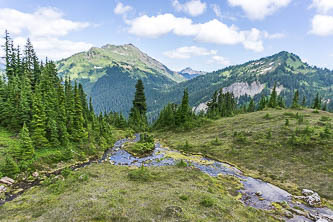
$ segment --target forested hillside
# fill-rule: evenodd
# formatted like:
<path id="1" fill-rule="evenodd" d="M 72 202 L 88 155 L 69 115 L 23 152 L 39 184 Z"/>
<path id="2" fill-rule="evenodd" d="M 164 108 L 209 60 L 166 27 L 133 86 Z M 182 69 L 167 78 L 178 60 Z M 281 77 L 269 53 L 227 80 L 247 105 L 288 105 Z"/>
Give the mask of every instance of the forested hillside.
<path id="1" fill-rule="evenodd" d="M 89 106 L 85 93 L 81 84 L 71 82 L 68 78 L 62 79 L 58 77 L 55 64 L 51 61 L 40 61 L 37 57 L 29 38 L 23 51 L 18 47 L 14 47 L 13 42 L 6 32 L 5 52 L 6 60 L 5 75 L 0 78 L 0 124 L 2 140 L 7 141 L 18 141 L 0 144 L 0 151 L 2 158 L 0 158 L 0 175 L 14 176 L 21 171 L 30 172 L 44 164 L 56 163 L 64 160 L 79 159 L 83 160 L 102 151 L 114 142 L 114 135 L 111 129 L 115 119 L 122 119 L 117 115 L 112 114 L 96 116 L 91 104 Z M 5 135 L 13 135 L 12 138 Z"/>
<path id="2" fill-rule="evenodd" d="M 232 92 L 238 100 L 238 105 L 249 103 L 252 96 L 254 100 L 257 104 L 261 97 L 269 95 L 274 85 L 277 84 L 277 91 L 286 101 L 286 105 L 291 106 L 293 95 L 295 90 L 299 90 L 300 99 L 305 99 L 305 105 L 312 104 L 317 93 L 322 97 L 323 103 L 327 102 L 330 109 L 333 108 L 331 103 L 333 96 L 332 86 L 333 82 L 333 72 L 327 69 L 321 69 L 316 67 L 312 67 L 305 63 L 297 56 L 291 53 L 285 52 L 281 52 L 275 55 L 255 61 L 251 61 L 242 65 L 233 66 L 195 78 L 191 80 L 177 84 L 169 89 L 153 95 L 152 101 L 159 101 L 158 104 L 151 104 L 150 111 L 155 112 L 160 109 L 170 101 L 179 103 L 181 100 L 182 92 L 186 87 L 189 92 L 189 100 L 191 106 L 196 106 L 209 100 L 215 91 L 224 88 L 224 92 Z"/>
<path id="3" fill-rule="evenodd" d="M 286 52 L 281 52 L 272 56 L 240 65 L 232 66 L 185 81 L 179 82 L 178 76 L 162 65 L 163 69 L 155 69 L 149 68 L 141 62 L 142 58 L 159 63 L 142 53 L 133 45 L 119 46 L 119 47 L 108 45 L 101 49 L 95 48 L 86 53 L 80 53 L 57 63 L 60 70 L 60 76 L 68 75 L 83 84 L 84 88 L 93 99 L 93 104 L 97 113 L 107 111 L 121 112 L 127 116 L 131 105 L 131 100 L 134 94 L 134 87 L 136 80 L 142 79 L 145 85 L 148 107 L 148 118 L 151 120 L 155 119 L 160 110 L 169 102 L 180 103 L 185 87 L 189 93 L 189 101 L 191 106 L 197 106 L 208 101 L 216 90 L 223 88 L 225 92 L 233 92 L 239 105 L 250 103 L 251 96 L 257 103 L 263 95 L 267 96 L 276 82 L 278 92 L 286 101 L 289 106 L 294 92 L 297 88 L 301 99 L 305 98 L 306 105 L 311 105 L 318 91 L 324 102 L 328 102 L 328 108 L 333 109 L 331 101 L 333 97 L 332 87 L 333 79 L 333 71 L 310 66 L 302 61 L 297 55 Z M 150 67 L 157 67 L 157 65 L 150 65 Z"/>

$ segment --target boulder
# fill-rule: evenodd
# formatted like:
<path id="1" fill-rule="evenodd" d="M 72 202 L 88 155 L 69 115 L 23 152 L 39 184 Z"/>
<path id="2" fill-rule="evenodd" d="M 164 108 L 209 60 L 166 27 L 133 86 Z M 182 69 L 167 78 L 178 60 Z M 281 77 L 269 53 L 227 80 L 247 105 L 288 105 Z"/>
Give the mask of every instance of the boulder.
<path id="1" fill-rule="evenodd" d="M 12 185 L 15 181 L 12 179 L 8 177 L 4 177 L 0 179 L 0 183 L 7 184 L 8 185 Z"/>
<path id="2" fill-rule="evenodd" d="M 1 185 L 0 188 L 0 193 L 5 192 L 6 191 L 6 187 L 3 185 Z"/>
<path id="3" fill-rule="evenodd" d="M 321 199 L 319 195 L 317 194 L 319 193 L 313 193 L 312 195 L 308 196 L 305 197 L 304 200 L 305 201 L 311 206 L 313 207 L 314 206 L 320 205 L 321 203 Z"/>
<path id="4" fill-rule="evenodd" d="M 306 196 L 310 196 L 314 194 L 314 191 L 307 189 L 303 189 L 302 192 L 303 195 Z"/>
<path id="5" fill-rule="evenodd" d="M 180 216 L 180 215 L 182 212 L 182 208 L 178 206 L 168 206 L 167 208 L 166 206 L 165 212 L 165 216 L 170 217 L 175 217 Z"/>
<path id="6" fill-rule="evenodd" d="M 257 191 L 255 194 L 258 196 L 262 196 L 262 192 L 261 191 Z"/>

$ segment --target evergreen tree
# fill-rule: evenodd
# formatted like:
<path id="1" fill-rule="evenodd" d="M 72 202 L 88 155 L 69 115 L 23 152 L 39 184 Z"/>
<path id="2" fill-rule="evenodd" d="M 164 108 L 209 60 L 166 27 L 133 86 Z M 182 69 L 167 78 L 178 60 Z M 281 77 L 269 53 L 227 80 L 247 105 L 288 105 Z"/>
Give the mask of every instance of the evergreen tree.
<path id="1" fill-rule="evenodd" d="M 319 94 L 318 92 L 315 98 L 314 103 L 312 108 L 315 109 L 320 110 L 321 108 L 321 99 L 319 95 Z"/>
<path id="2" fill-rule="evenodd" d="M 306 107 L 306 100 L 305 96 L 303 96 L 302 105 L 302 107 Z"/>
<path id="3" fill-rule="evenodd" d="M 284 108 L 286 107 L 285 102 L 282 96 L 278 96 L 277 101 L 279 107 Z"/>
<path id="4" fill-rule="evenodd" d="M 142 80 L 138 80 L 136 85 L 136 89 L 135 96 L 133 102 L 133 106 L 130 112 L 129 119 L 129 123 L 131 127 L 137 131 L 147 130 L 148 123 L 146 115 L 147 109 L 146 100 L 144 92 L 144 86 Z"/>
<path id="5" fill-rule="evenodd" d="M 182 97 L 182 102 L 177 112 L 176 121 L 176 125 L 181 125 L 190 120 L 192 113 L 191 109 L 189 105 L 189 100 L 188 91 L 186 88 L 184 91 L 183 99 Z"/>
<path id="6" fill-rule="evenodd" d="M 325 102 L 322 108 L 323 111 L 327 111 L 327 102 Z"/>
<path id="7" fill-rule="evenodd" d="M 276 83 L 275 83 L 271 94 L 270 97 L 269 103 L 269 107 L 274 108 L 278 107 L 277 106 L 277 94 L 276 87 Z"/>
<path id="8" fill-rule="evenodd" d="M 259 100 L 258 110 L 264 110 L 266 108 L 267 104 L 267 100 L 265 96 L 263 95 L 262 94 L 260 101 Z"/>
<path id="9" fill-rule="evenodd" d="M 293 100 L 291 108 L 299 108 L 299 93 L 297 89 L 294 94 Z"/>
<path id="10" fill-rule="evenodd" d="M 81 102 L 82 102 L 78 87 L 76 82 L 75 81 L 74 94 L 74 104 L 75 102 L 74 110 L 73 127 L 73 140 L 77 142 L 81 142 L 85 139 L 88 137 L 86 130 L 84 127 L 84 119 L 83 110 Z"/>
<path id="11" fill-rule="evenodd" d="M 5 159 L 5 163 L 3 168 L 2 171 L 4 175 L 9 177 L 14 178 L 20 171 L 18 166 L 14 159 L 8 154 L 7 154 Z"/>
<path id="12" fill-rule="evenodd" d="M 27 127 L 25 123 L 24 124 L 20 134 L 20 154 L 21 154 L 19 159 L 24 161 L 29 160 L 31 160 L 34 156 L 34 150 L 33 143 L 30 137 L 28 128 Z"/>
<path id="13" fill-rule="evenodd" d="M 255 110 L 255 105 L 254 100 L 255 99 L 251 98 L 247 111 L 248 112 L 254 112 Z"/>
<path id="14" fill-rule="evenodd" d="M 34 143 L 34 145 L 36 149 L 40 149 L 49 147 L 49 142 L 46 137 L 46 128 L 45 124 L 46 118 L 45 111 L 44 107 L 42 103 L 42 99 L 41 95 L 38 91 L 34 96 L 33 101 L 33 102 L 32 122 L 31 123 L 32 133 L 31 137 Z"/>

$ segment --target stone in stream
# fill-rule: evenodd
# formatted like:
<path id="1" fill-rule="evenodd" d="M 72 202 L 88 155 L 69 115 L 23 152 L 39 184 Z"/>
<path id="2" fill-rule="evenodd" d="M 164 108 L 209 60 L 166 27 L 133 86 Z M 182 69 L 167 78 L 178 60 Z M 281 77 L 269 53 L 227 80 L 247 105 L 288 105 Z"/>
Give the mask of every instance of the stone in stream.
<path id="1" fill-rule="evenodd" d="M 302 192 L 303 195 L 306 196 L 310 196 L 314 194 L 314 191 L 307 189 L 303 189 Z"/>
<path id="2" fill-rule="evenodd" d="M 3 185 L 1 185 L 0 188 L 0 193 L 5 192 L 6 191 L 6 187 Z"/>
<path id="3" fill-rule="evenodd" d="M 313 207 L 314 206 L 320 205 L 321 203 L 321 199 L 319 195 L 317 194 L 319 193 L 313 193 L 312 195 L 308 196 L 307 195 L 304 199 L 309 205 Z"/>
<path id="4" fill-rule="evenodd" d="M 316 222 L 329 222 L 325 219 L 318 219 L 320 220 L 316 220 Z"/>
<path id="5" fill-rule="evenodd" d="M 12 185 L 15 181 L 12 179 L 8 177 L 4 177 L 0 179 L 0 183 L 7 184 L 8 185 Z"/>

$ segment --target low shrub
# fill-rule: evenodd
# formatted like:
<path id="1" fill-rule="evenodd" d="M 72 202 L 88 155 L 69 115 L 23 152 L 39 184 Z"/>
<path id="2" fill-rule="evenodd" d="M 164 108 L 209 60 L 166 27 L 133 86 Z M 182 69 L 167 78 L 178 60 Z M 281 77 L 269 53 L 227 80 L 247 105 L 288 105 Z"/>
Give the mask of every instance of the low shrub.
<path id="1" fill-rule="evenodd" d="M 211 197 L 207 196 L 206 196 L 200 201 L 200 205 L 201 205 L 205 207 L 210 207 L 214 206 L 214 201 Z"/>
<path id="2" fill-rule="evenodd" d="M 129 179 L 135 181 L 147 182 L 152 180 L 153 179 L 153 175 L 151 173 L 148 168 L 147 168 L 142 165 L 139 169 L 130 170 L 128 174 Z"/>

